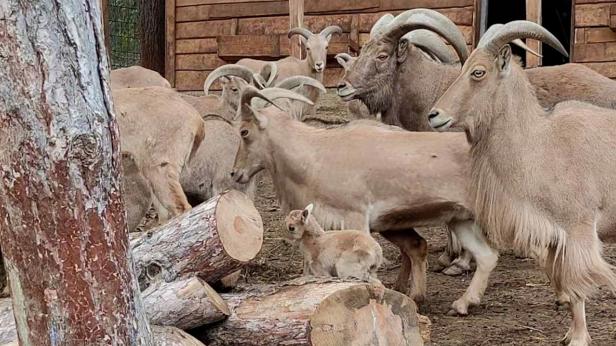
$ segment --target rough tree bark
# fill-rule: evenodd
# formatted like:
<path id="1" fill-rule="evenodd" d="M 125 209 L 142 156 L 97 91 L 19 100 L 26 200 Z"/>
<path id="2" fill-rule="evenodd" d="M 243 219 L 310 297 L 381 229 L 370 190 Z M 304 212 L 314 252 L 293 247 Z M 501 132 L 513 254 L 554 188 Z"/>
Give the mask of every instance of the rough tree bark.
<path id="1" fill-rule="evenodd" d="M 231 315 L 224 321 L 196 330 L 194 334 L 209 345 L 315 345 L 401 345 L 418 346 L 424 344 L 423 335 L 430 336 L 422 330 L 429 327 L 423 319 L 419 320 L 414 302 L 406 296 L 378 285 L 333 279 L 301 278 L 293 281 L 272 285 L 255 285 L 247 286 L 245 292 L 221 294 L 231 309 Z"/>
<path id="2" fill-rule="evenodd" d="M 160 282 L 149 287 L 142 294 L 144 305 L 151 323 L 160 326 L 173 326 L 185 330 L 192 329 L 225 319 L 230 313 L 228 306 L 216 291 L 210 287 L 207 283 L 196 277 L 192 277 L 187 279 L 176 281 L 170 283 Z"/>
<path id="3" fill-rule="evenodd" d="M 186 213 L 171 220 L 165 224 L 142 234 L 139 238 L 131 241 L 132 252 L 134 257 L 136 271 L 142 291 L 157 281 L 172 282 L 184 277 L 197 276 L 209 283 L 214 282 L 242 267 L 256 256 L 262 247 L 263 239 L 263 225 L 261 217 L 251 200 L 244 194 L 235 190 L 229 190 L 197 206 Z"/>
<path id="4" fill-rule="evenodd" d="M 163 76 L 165 73 L 165 0 L 139 0 L 140 20 L 141 66 L 158 72 Z"/>
<path id="5" fill-rule="evenodd" d="M 1 0 L 0 5 L 0 148 L 0 175 L 0 241 L 10 282 L 18 336 L 21 345 L 78 345 L 108 343 L 132 345 L 148 345 L 153 342 L 146 315 L 141 303 L 137 281 L 132 272 L 124 208 L 118 178 L 120 170 L 120 153 L 118 145 L 118 131 L 113 112 L 108 84 L 108 68 L 98 0 L 31 1 Z"/>
<path id="6" fill-rule="evenodd" d="M 11 342 L 15 341 L 17 338 L 16 332 L 15 321 L 11 304 L 11 300 L 9 298 L 0 299 L 0 345 L 4 345 Z"/>

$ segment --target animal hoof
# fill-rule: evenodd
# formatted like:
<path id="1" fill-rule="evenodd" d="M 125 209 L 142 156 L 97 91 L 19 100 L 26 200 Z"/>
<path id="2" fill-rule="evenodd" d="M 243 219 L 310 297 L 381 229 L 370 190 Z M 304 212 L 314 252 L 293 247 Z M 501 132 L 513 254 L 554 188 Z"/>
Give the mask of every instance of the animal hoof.
<path id="1" fill-rule="evenodd" d="M 442 273 L 449 276 L 458 276 L 462 274 L 468 270 L 463 268 L 462 268 L 454 264 L 443 270 Z"/>
<path id="2" fill-rule="evenodd" d="M 570 307 L 569 302 L 565 302 L 557 301 L 555 303 L 555 311 L 569 311 L 570 309 Z"/>
<path id="3" fill-rule="evenodd" d="M 451 309 L 447 312 L 448 317 L 449 316 L 467 316 L 468 314 L 466 313 L 462 314 L 458 312 L 454 309 L 453 308 Z"/>
<path id="4" fill-rule="evenodd" d="M 437 263 L 433 265 L 431 269 L 432 272 L 442 272 L 446 267 L 447 266 L 440 264 L 442 263 Z"/>

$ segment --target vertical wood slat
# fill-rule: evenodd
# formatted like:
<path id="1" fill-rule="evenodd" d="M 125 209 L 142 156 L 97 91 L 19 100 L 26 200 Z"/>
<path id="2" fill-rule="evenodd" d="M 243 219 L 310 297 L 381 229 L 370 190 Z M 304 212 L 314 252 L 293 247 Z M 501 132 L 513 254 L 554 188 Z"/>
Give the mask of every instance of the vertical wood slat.
<path id="1" fill-rule="evenodd" d="M 289 0 L 289 29 L 296 27 L 303 27 L 304 7 L 304 0 Z M 290 47 L 291 55 L 299 59 L 303 58 L 302 57 L 302 50 L 301 41 L 298 35 L 296 35 L 290 39 Z"/>
<path id="2" fill-rule="evenodd" d="M 542 24 L 542 17 L 541 10 L 542 0 L 526 0 L 526 20 L 534 22 L 540 25 Z M 542 59 L 526 51 L 526 67 L 528 68 L 540 66 L 542 63 Z M 535 40 L 531 41 L 527 40 L 526 44 L 532 49 L 541 54 L 542 52 L 542 46 L 540 42 Z"/>
<path id="3" fill-rule="evenodd" d="M 172 87 L 175 87 L 175 59 L 176 51 L 175 47 L 176 35 L 176 0 L 166 0 L 165 13 L 166 20 L 165 25 L 166 40 L 165 51 L 165 78 L 168 80 Z"/>
<path id="4" fill-rule="evenodd" d="M 111 47 L 111 43 L 110 36 L 111 38 L 109 11 L 110 11 L 109 4 L 109 0 L 100 0 L 101 12 L 101 16 L 103 23 L 102 23 L 104 39 L 105 47 L 107 52 L 108 58 L 110 55 Z"/>

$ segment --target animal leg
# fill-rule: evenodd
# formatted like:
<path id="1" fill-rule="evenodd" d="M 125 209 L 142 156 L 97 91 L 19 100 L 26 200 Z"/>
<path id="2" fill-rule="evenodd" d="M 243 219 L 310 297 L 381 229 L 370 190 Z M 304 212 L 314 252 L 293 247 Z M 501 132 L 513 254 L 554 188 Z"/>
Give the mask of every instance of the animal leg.
<path id="1" fill-rule="evenodd" d="M 475 259 L 477 263 L 477 268 L 473 276 L 470 284 L 463 296 L 453 303 L 449 314 L 467 315 L 469 306 L 475 305 L 479 304 L 487 286 L 490 273 L 496 266 L 498 259 L 498 252 L 489 246 L 480 229 L 473 221 L 463 221 L 455 224 L 453 228 L 463 248 L 467 250 Z"/>
<path id="2" fill-rule="evenodd" d="M 154 194 L 162 206 L 168 213 L 170 218 L 181 214 L 186 211 L 192 209 L 181 187 L 179 180 L 180 172 L 179 168 L 166 162 L 153 167 L 145 172 L 144 174 L 150 183 Z"/>
<path id="3" fill-rule="evenodd" d="M 410 260 L 410 266 L 411 280 L 409 296 L 417 303 L 424 301 L 426 294 L 426 282 L 427 260 L 428 249 L 426 240 L 422 237 L 413 229 L 397 231 L 389 231 L 384 234 L 385 238 L 398 246 L 401 250 Z M 402 283 L 403 277 L 399 274 L 397 285 L 397 290 Z M 405 264 L 403 255 L 403 270 Z"/>
<path id="4" fill-rule="evenodd" d="M 437 264 L 434 266 L 433 271 L 440 272 L 444 269 L 450 266 L 452 262 L 455 258 L 458 255 L 454 253 L 456 248 L 455 245 L 460 243 L 458 242 L 456 237 L 454 233 L 447 229 L 447 244 L 445 248 L 442 253 L 437 260 Z"/>
<path id="5" fill-rule="evenodd" d="M 585 313 L 585 300 L 576 299 L 571 301 L 570 307 L 570 311 L 572 315 L 572 322 L 570 327 L 564 338 L 561 341 L 562 344 L 570 346 L 586 346 L 591 344 L 591 338 L 587 329 Z"/>
<path id="6" fill-rule="evenodd" d="M 404 244 L 401 239 L 402 237 L 396 235 L 397 231 L 389 231 L 387 232 L 381 232 L 381 235 L 400 249 L 401 267 L 395 284 L 394 285 L 394 289 L 399 292 L 406 294 L 408 294 L 408 283 L 410 278 L 411 270 L 411 261 L 409 257 L 406 252 L 402 250 Z"/>
<path id="7" fill-rule="evenodd" d="M 471 270 L 470 263 L 472 259 L 472 254 L 467 250 L 463 250 L 462 255 L 455 259 L 451 264 L 451 265 L 443 270 L 443 274 L 450 276 L 457 276 L 463 274 L 463 273 Z"/>

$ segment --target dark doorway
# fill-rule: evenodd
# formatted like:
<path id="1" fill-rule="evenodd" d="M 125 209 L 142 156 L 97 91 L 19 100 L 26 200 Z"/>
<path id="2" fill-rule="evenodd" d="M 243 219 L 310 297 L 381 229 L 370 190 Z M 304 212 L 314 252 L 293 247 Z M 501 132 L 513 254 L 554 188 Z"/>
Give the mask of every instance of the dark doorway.
<path id="1" fill-rule="evenodd" d="M 571 31 L 571 0 L 542 0 L 542 25 L 556 36 L 569 52 L 570 49 Z M 482 6 L 482 10 L 486 12 L 481 21 L 484 31 L 491 25 L 498 23 L 505 23 L 515 20 L 526 19 L 526 0 L 483 0 Z M 561 55 L 554 49 L 544 44 L 542 53 L 543 55 L 542 65 L 545 66 L 557 65 L 569 62 L 568 58 Z M 525 64 L 525 51 L 513 45 L 513 51 Z"/>

